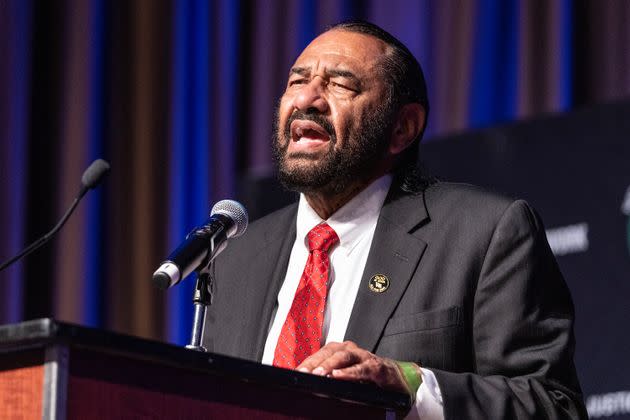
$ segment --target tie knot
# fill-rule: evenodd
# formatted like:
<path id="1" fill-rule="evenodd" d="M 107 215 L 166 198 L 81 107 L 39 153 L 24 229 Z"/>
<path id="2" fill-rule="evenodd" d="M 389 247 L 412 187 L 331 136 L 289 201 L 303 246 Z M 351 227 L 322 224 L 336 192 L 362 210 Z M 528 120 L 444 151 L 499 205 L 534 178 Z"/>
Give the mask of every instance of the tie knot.
<path id="1" fill-rule="evenodd" d="M 309 250 L 312 251 L 316 250 L 327 251 L 334 245 L 340 241 L 335 231 L 326 223 L 321 223 L 313 228 L 307 235 L 308 238 Z"/>

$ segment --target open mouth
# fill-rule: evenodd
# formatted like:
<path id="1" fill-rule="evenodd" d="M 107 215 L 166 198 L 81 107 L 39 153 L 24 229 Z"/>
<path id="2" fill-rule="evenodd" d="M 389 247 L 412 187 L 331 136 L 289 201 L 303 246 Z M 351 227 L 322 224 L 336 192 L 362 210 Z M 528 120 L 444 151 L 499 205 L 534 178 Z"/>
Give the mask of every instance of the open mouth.
<path id="1" fill-rule="evenodd" d="M 315 122 L 308 120 L 294 120 L 291 124 L 290 128 L 291 136 L 291 142 L 305 144 L 309 143 L 316 144 L 326 143 L 326 142 L 330 141 L 330 135 L 325 129 Z"/>

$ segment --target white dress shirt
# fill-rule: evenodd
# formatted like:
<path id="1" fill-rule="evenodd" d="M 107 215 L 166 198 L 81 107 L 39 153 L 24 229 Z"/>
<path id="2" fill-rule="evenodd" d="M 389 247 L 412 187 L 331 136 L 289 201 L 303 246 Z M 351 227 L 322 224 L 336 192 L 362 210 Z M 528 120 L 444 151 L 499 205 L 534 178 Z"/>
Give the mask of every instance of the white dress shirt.
<path id="1" fill-rule="evenodd" d="M 374 182 L 353 198 L 326 221 L 335 231 L 340 239 L 339 244 L 329 251 L 330 262 L 329 285 L 322 334 L 323 343 L 343 341 L 357 294 L 381 209 L 392 181 L 391 175 L 385 175 Z M 262 363 L 272 365 L 276 345 L 284 323 L 290 309 L 309 254 L 307 235 L 312 228 L 323 221 L 301 195 L 296 220 L 296 239 L 292 249 L 285 279 L 278 295 L 277 305 L 269 330 L 263 354 Z M 419 418 L 425 420 L 444 419 L 441 394 L 435 375 L 430 370 L 422 368 L 423 381 L 417 393 L 415 409 L 411 410 L 407 418 Z"/>

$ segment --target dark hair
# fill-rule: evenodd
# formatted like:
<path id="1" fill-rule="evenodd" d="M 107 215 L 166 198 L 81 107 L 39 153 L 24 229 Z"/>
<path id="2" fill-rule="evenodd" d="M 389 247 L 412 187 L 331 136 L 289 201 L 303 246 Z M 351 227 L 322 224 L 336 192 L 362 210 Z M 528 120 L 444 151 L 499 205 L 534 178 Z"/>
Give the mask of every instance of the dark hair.
<path id="1" fill-rule="evenodd" d="M 424 133 L 429 113 L 429 104 L 425 79 L 421 66 L 406 46 L 391 34 L 378 26 L 369 22 L 357 20 L 351 20 L 332 25 L 326 30 L 341 30 L 369 35 L 381 40 L 387 44 L 391 49 L 383 61 L 382 70 L 384 78 L 389 81 L 389 91 L 385 102 L 393 111 L 408 103 L 419 103 L 425 110 L 425 123 L 418 136 L 401 157 L 397 170 L 402 182 L 401 187 L 411 182 L 404 181 L 411 177 L 418 177 L 419 169 L 416 164 L 418 158 L 420 141 Z M 411 185 L 410 189 L 414 189 Z"/>

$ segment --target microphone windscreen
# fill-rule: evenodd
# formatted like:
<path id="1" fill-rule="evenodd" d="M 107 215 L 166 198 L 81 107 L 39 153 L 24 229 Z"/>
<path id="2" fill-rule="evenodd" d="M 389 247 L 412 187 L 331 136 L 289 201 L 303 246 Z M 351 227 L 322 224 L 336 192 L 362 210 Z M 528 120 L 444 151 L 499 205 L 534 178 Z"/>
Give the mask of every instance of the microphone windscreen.
<path id="1" fill-rule="evenodd" d="M 243 205 L 233 200 L 221 200 L 214 205 L 211 211 L 211 215 L 220 214 L 224 215 L 232 219 L 235 224 L 236 231 L 231 237 L 238 237 L 244 233 L 248 225 L 248 215 Z"/>
<path id="2" fill-rule="evenodd" d="M 81 182 L 84 187 L 90 189 L 95 188 L 109 171 L 110 167 L 109 163 L 102 159 L 97 159 L 86 169 L 82 176 Z"/>

